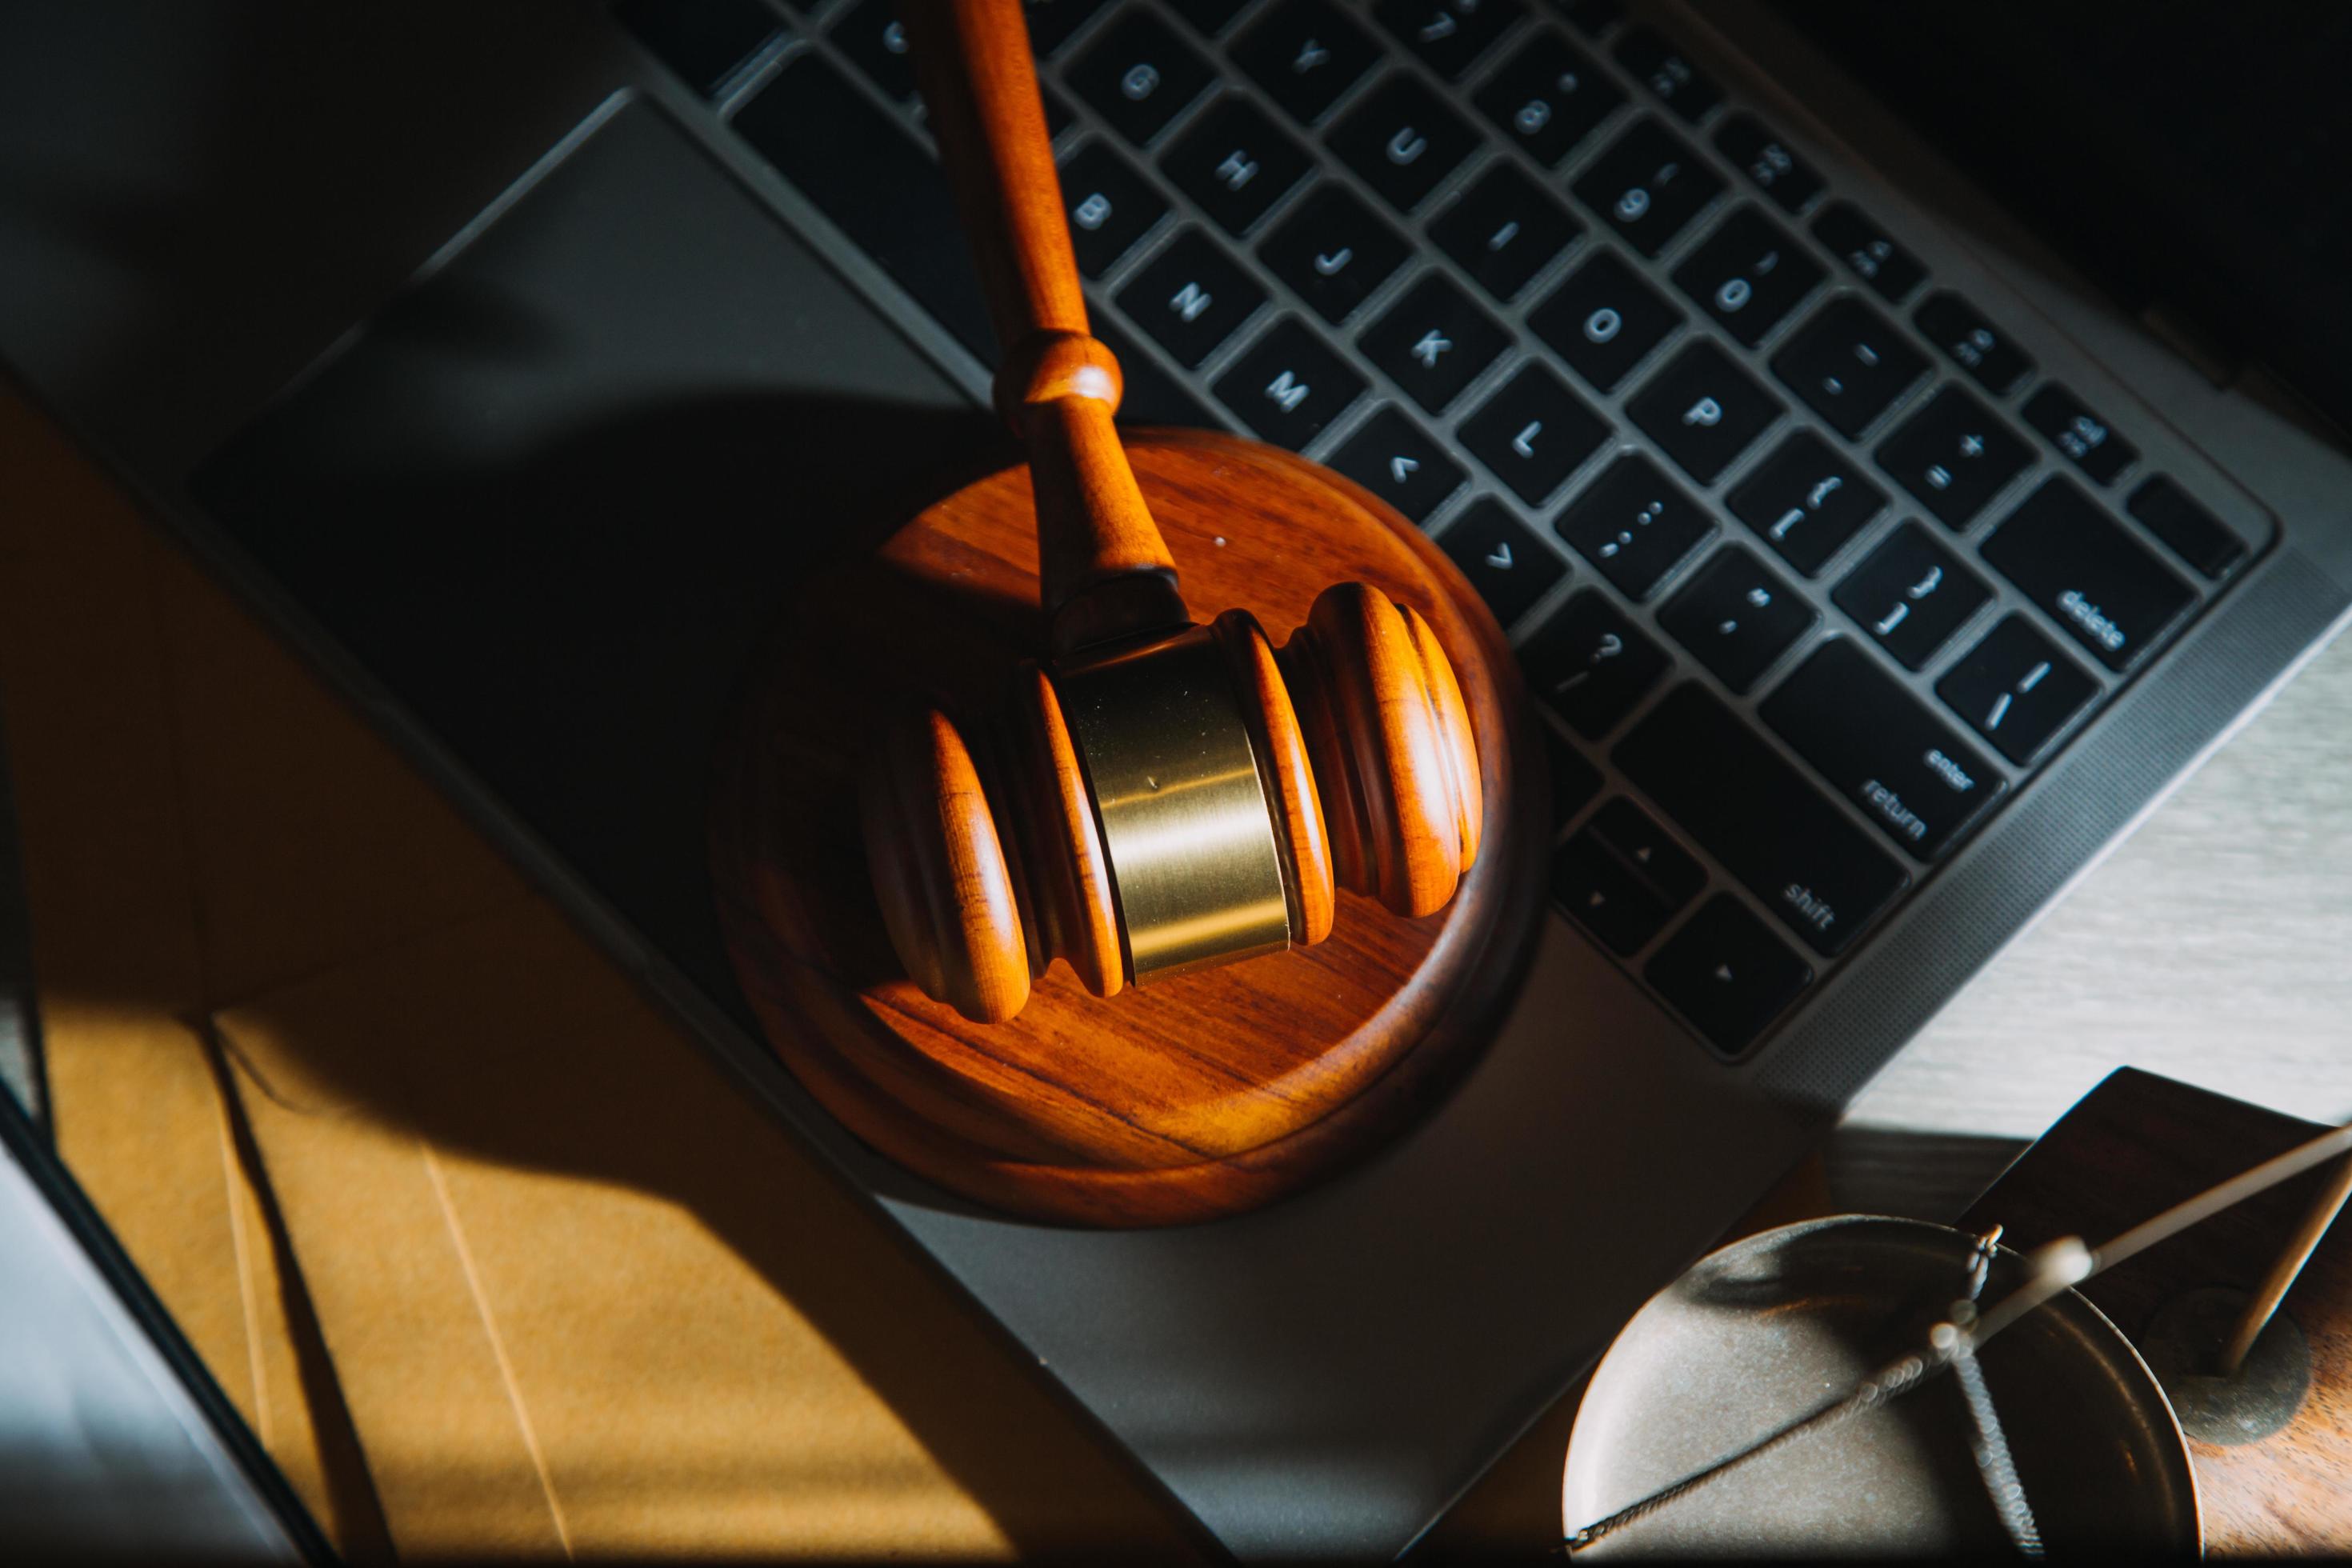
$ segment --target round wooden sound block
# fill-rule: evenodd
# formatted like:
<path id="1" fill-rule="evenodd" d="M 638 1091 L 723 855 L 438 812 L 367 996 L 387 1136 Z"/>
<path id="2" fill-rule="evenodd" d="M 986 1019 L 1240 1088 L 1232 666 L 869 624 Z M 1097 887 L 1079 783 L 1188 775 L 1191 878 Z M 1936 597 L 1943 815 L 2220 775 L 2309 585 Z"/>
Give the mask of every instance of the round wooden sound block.
<path id="1" fill-rule="evenodd" d="M 1259 1205 L 1374 1149 L 1431 1106 L 1486 1041 L 1530 943 L 1544 863 L 1543 763 L 1528 734 L 1515 668 L 1499 629 L 1450 563 L 1390 508 L 1353 485 L 1279 450 L 1209 433 L 1166 431 L 1129 438 L 1129 455 L 1197 616 L 1245 607 L 1278 643 L 1304 622 L 1316 594 L 1335 582 L 1366 581 L 1424 616 L 1454 666 L 1471 716 L 1486 796 L 1487 839 L 1452 901 L 1435 916 L 1406 921 L 1368 899 L 1342 892 L 1334 932 L 1322 943 L 1093 997 L 1057 959 L 1011 1022 L 976 1024 L 917 991 L 894 954 L 870 886 L 858 826 L 858 769 L 886 715 L 914 700 L 978 713 L 1045 642 L 1029 474 L 1018 467 L 972 483 L 909 521 L 878 551 L 819 574 L 791 605 L 720 759 L 711 844 L 722 923 L 740 979 L 774 1048 L 804 1086 L 858 1137 L 904 1167 L 954 1193 L 1027 1217 L 1117 1226 L 1199 1221 Z"/>

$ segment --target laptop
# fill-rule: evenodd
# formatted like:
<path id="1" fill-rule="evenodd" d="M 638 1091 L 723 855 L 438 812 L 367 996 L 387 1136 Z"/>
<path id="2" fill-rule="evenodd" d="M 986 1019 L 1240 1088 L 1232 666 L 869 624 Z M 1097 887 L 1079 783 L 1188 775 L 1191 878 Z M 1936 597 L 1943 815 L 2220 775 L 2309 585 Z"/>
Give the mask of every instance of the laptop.
<path id="1" fill-rule="evenodd" d="M 2334 175 L 2347 24 L 2319 6 L 1609 5 L 1589 0 L 1034 0 L 1027 10 L 1095 324 L 1127 369 L 1127 419 L 1244 431 L 1332 464 L 1431 532 L 1510 633 L 1552 750 L 1551 910 L 1511 1014 L 1463 1085 L 1379 1157 L 1263 1212 L 1201 1226 L 1107 1233 L 1016 1222 L 912 1181 L 834 1125 L 762 1046 L 727 970 L 702 867 L 708 757 L 755 648 L 806 567 L 917 468 L 1005 456 L 984 401 L 992 348 L 887 0 L 622 0 L 618 5 L 97 6 L 49 0 L 0 16 L 0 355 L 175 531 L 291 637 L 857 1188 L 1213 1538 L 1240 1556 L 1397 1554 L 1591 1363 L 1620 1323 L 1809 1149 L 1862 1083 L 2339 627 L 2352 605 L 2352 302 L 2338 285 L 2351 220 Z"/>

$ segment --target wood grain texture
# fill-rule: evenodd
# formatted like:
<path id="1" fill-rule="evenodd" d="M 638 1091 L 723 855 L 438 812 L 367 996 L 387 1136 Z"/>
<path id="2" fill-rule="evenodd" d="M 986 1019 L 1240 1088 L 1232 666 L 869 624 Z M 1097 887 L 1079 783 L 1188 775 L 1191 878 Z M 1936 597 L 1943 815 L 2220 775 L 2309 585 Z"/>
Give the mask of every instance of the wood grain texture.
<path id="1" fill-rule="evenodd" d="M 1276 843 L 1283 857 L 1295 946 L 1312 946 L 1328 936 L 1335 917 L 1337 887 L 1327 824 L 1304 736 L 1273 647 L 1255 616 L 1245 611 L 1226 610 L 1214 624 L 1233 661 L 1267 798 L 1277 820 Z"/>
<path id="2" fill-rule="evenodd" d="M 1433 674 L 1408 618 L 1413 613 L 1366 584 L 1347 582 L 1318 594 L 1305 624 L 1276 651 L 1321 794 L 1339 885 L 1372 897 L 1400 915 L 1421 916 L 1443 907 L 1476 854 L 1478 769 L 1475 751 L 1462 754 L 1457 688 L 1441 653 Z"/>
<path id="3" fill-rule="evenodd" d="M 2319 1126 L 2144 1072 L 2124 1069 L 2108 1078 L 2054 1125 L 1961 1219 L 1964 1227 L 2001 1223 L 2009 1244 L 2026 1249 L 2071 1234 L 2096 1243 L 2316 1133 Z M 2321 1243 L 2283 1308 L 2308 1337 L 2315 1370 L 2315 1384 L 2288 1426 L 2260 1441 L 2225 1447 L 2190 1439 L 2210 1555 L 2352 1552 L 2352 1228 L 2339 1226 Z M 2213 1286 L 2252 1290 L 2331 1173 L 2325 1166 L 2237 1206 L 2099 1275 L 2080 1288 L 2136 1342 L 2159 1308 L 2185 1291 Z"/>
<path id="4" fill-rule="evenodd" d="M 1454 814 L 1452 838 L 1456 847 L 1458 870 L 1467 870 L 1477 858 L 1484 833 L 1484 805 L 1478 777 L 1475 738 L 1457 678 L 1433 630 L 1418 613 L 1406 606 L 1400 609 L 1416 659 L 1415 672 L 1436 728 L 1434 745 L 1451 793 Z"/>
<path id="5" fill-rule="evenodd" d="M 1493 839 L 1442 914 L 1412 921 L 1342 892 L 1331 939 L 1316 947 L 1181 977 L 1098 1002 L 1063 963 L 1051 966 L 1011 1024 L 978 1026 L 923 995 L 899 969 L 867 889 L 865 858 L 840 827 L 877 713 L 911 698 L 959 713 L 992 707 L 1006 672 L 1042 640 L 1027 471 L 1007 469 L 924 511 L 873 555 L 841 563 L 779 612 L 780 639 L 751 690 L 737 735 L 722 755 L 711 845 L 725 929 L 743 986 L 780 1055 L 835 1116 L 886 1155 L 954 1192 L 1028 1215 L 1095 1224 L 1171 1223 L 1233 1213 L 1266 1201 L 1366 1152 L 1428 1107 L 1482 1047 L 1530 944 L 1543 857 L 1510 849 L 1543 839 L 1541 752 L 1527 742 L 1517 674 L 1498 629 L 1450 563 L 1411 526 L 1357 488 L 1284 452 L 1204 433 L 1161 432 L 1138 438 L 1130 451 L 1176 558 L 1203 597 L 1251 612 L 1270 626 L 1297 626 L 1331 582 L 1364 581 L 1420 614 L 1454 664 L 1484 776 Z"/>
<path id="6" fill-rule="evenodd" d="M 1005 718 L 999 771 L 1016 797 L 1010 813 L 1020 846 L 1014 859 L 1017 888 L 1024 890 L 1032 912 L 1027 922 L 1043 938 L 1031 951 L 1032 974 L 1041 974 L 1055 957 L 1067 963 L 1091 994 L 1108 999 L 1124 986 L 1123 959 L 1111 876 L 1079 757 L 1055 688 L 1043 668 L 1025 662 L 1015 673 Z"/>
<path id="7" fill-rule="evenodd" d="M 1000 342 L 1010 347 L 1043 334 L 1087 333 L 1087 318 L 1020 0 L 909 0 L 897 6 L 963 228 L 970 238 Z"/>
<path id="8" fill-rule="evenodd" d="M 1091 336 L 1020 0 L 913 0 L 901 10 L 930 119 L 1003 354 L 994 383 L 995 404 L 1028 449 L 1034 472 L 1043 599 L 1054 620 L 1053 648 L 1063 653 L 1131 632 L 1179 627 L 1187 622 L 1170 556 L 1128 466 L 1111 419 L 1123 387 L 1114 355 Z"/>
<path id="9" fill-rule="evenodd" d="M 1051 616 L 1051 647 L 1062 655 L 1118 637 L 1181 626 L 1189 621 L 1171 557 L 1133 474 L 1112 416 L 1115 405 L 1081 395 L 1028 404 L 1018 423 L 1031 462 L 1042 602 Z"/>
<path id="10" fill-rule="evenodd" d="M 1013 878 L 971 751 L 952 721 L 936 710 L 923 710 L 890 721 L 859 786 L 859 814 L 879 909 L 898 952 L 908 957 L 916 984 L 969 1017 L 997 1022 L 1017 1014 L 1028 999 L 1030 963 Z"/>

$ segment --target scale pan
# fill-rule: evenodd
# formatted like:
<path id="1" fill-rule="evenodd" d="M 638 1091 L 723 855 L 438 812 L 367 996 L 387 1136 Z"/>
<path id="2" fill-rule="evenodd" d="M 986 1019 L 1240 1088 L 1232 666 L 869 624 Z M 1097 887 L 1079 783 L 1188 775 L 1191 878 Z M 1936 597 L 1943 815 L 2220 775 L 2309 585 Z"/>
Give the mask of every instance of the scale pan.
<path id="1" fill-rule="evenodd" d="M 1564 1534 L 1582 1529 L 1714 1463 L 1838 1396 L 1901 1352 L 1926 1345 L 1926 1332 L 1966 1290 L 1977 1238 L 1942 1225 L 1874 1216 L 1838 1216 L 1767 1231 L 1711 1254 L 1647 1303 L 1620 1333 L 1594 1373 L 1574 1424 L 1563 1480 Z M 1797 1436 L 1577 1552 L 1658 1552 L 1685 1556 L 1759 1553 L 2007 1553 L 2013 1550 L 1970 1453 L 1970 1426 L 1958 1378 L 1948 1372 L 1880 1407 Z M 2195 1554 L 2201 1545 L 2200 1516 L 2187 1444 L 2162 1391 L 2130 1343 L 2088 1300 L 2068 1289 L 1984 1345 L 1979 1361 L 2043 1542 L 2052 1554 L 2116 1549 Z M 1997 1301 L 2025 1278 L 2021 1256 L 1998 1247 L 1980 1299 Z"/>

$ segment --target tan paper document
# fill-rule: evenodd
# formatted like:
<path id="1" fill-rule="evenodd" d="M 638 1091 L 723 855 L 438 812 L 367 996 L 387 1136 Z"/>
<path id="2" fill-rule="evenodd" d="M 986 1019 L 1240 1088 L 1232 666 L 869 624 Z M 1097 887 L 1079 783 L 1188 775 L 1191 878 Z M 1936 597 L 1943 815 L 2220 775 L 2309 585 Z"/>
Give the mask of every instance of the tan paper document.
<path id="1" fill-rule="evenodd" d="M 257 1138 L 298 1245 L 395 1533 L 404 1544 L 531 1544 L 583 1552 L 701 1550 L 965 1554 L 1175 1538 L 1167 1521 L 971 1320 L 943 1306 L 927 1271 L 551 911 L 533 907 L 479 921 L 225 1015 Z M 415 1398 L 418 1378 L 438 1381 L 437 1398 Z"/>

